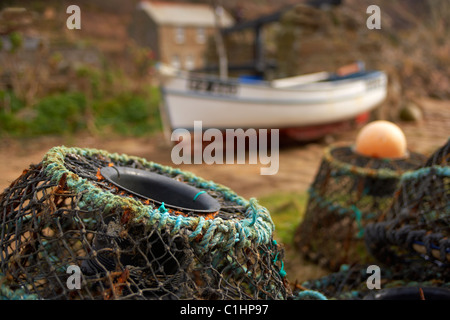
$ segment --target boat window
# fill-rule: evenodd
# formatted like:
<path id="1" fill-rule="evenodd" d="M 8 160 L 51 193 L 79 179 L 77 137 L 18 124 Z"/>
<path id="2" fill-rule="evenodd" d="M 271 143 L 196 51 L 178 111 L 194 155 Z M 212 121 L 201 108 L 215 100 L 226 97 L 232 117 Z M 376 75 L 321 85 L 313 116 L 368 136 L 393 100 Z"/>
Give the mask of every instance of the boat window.
<path id="1" fill-rule="evenodd" d="M 197 78 L 191 78 L 188 83 L 188 87 L 191 91 L 216 94 L 225 95 L 237 95 L 238 85 L 232 82 L 223 81 L 217 80 L 212 80 Z"/>

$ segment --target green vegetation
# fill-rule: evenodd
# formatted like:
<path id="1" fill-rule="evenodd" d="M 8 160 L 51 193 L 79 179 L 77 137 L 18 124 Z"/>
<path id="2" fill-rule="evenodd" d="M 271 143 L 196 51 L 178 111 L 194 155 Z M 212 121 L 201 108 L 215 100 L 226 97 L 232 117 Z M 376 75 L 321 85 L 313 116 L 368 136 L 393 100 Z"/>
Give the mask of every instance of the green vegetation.
<path id="1" fill-rule="evenodd" d="M 159 92 L 157 88 L 152 87 L 147 90 L 138 94 L 130 92 L 122 92 L 109 96 L 100 95 L 89 101 L 84 93 L 79 91 L 54 93 L 44 97 L 29 108 L 10 91 L 0 91 L 0 136 L 6 135 L 16 137 L 47 135 L 71 135 L 87 130 L 94 130 L 98 134 L 109 134 L 114 133 L 127 136 L 140 136 L 154 132 L 161 129 L 158 105 L 159 101 Z M 93 129 L 89 127 L 91 121 L 93 125 Z"/>
<path id="2" fill-rule="evenodd" d="M 60 134 L 76 132 L 86 127 L 84 121 L 83 116 L 86 104 L 86 100 L 83 94 L 76 92 L 74 93 L 62 93 L 49 96 L 44 98 L 37 103 L 34 107 L 36 114 L 37 115 L 28 121 L 30 133 L 38 135 L 45 134 Z"/>
<path id="3" fill-rule="evenodd" d="M 104 99 L 93 102 L 93 111 L 95 118 L 95 126 L 104 132 L 111 131 L 123 135 L 140 136 L 160 130 L 161 126 L 158 107 L 159 101 L 159 90 L 152 87 L 148 95 L 137 96 L 129 92 L 122 93 L 110 99 Z"/>
<path id="4" fill-rule="evenodd" d="M 268 209 L 275 225 L 275 234 L 284 244 L 293 244 L 293 237 L 299 224 L 303 219 L 306 208 L 308 197 L 307 192 L 301 193 L 296 193 L 293 192 L 289 193 L 276 193 L 259 198 L 259 203 Z"/>
<path id="5" fill-rule="evenodd" d="M 159 110 L 160 97 L 158 88 L 152 85 L 154 61 L 151 50 L 131 46 L 126 55 L 126 64 L 119 64 L 91 47 L 78 48 L 80 43 L 68 44 L 66 50 L 72 47 L 75 57 L 65 55 L 64 51 L 50 50 L 42 43 L 26 58 L 22 55 L 25 51 L 23 33 L 14 31 L 9 34 L 10 50 L 4 50 L 0 56 L 0 136 L 17 137 L 33 137 L 47 135 L 62 135 L 69 136 L 84 132 L 94 135 L 102 135 L 141 136 L 150 134 L 161 129 Z M 75 56 L 86 50 L 95 56 L 94 62 L 87 62 Z"/>

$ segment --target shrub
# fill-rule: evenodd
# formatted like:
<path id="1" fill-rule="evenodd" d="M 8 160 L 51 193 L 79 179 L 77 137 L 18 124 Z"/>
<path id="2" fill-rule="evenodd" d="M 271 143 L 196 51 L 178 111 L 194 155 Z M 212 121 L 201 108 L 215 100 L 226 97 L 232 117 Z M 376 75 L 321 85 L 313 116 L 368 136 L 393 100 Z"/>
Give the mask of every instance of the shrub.
<path id="1" fill-rule="evenodd" d="M 91 102 L 92 111 L 87 109 L 88 98 L 81 92 L 68 92 L 53 94 L 45 97 L 40 100 L 29 109 L 25 108 L 25 104 L 11 92 L 0 91 L 0 136 L 6 134 L 14 136 L 67 135 L 73 134 L 87 129 L 88 117 L 92 120 L 97 132 L 108 134 L 113 133 L 128 136 L 140 136 L 160 130 L 161 126 L 158 107 L 159 101 L 159 92 L 157 88 L 151 88 L 150 90 L 138 93 L 128 91 L 107 97 L 94 98 Z"/>
<path id="2" fill-rule="evenodd" d="M 19 99 L 17 97 L 13 92 L 4 90 L 6 91 L 0 91 L 0 135 L 7 133 L 9 134 L 16 135 L 21 133 L 25 131 L 26 127 L 26 123 L 22 120 L 16 115 L 24 106 L 23 102 Z"/>
<path id="3" fill-rule="evenodd" d="M 124 135 L 140 136 L 157 130 L 161 128 L 158 110 L 158 98 L 153 95 L 158 92 L 156 90 L 149 95 L 136 95 L 130 92 L 122 93 L 115 97 L 105 100 L 99 100 L 94 103 L 93 108 L 96 127 L 101 131 L 112 131 Z"/>
<path id="4" fill-rule="evenodd" d="M 63 134 L 74 133 L 81 129 L 85 129 L 86 125 L 84 114 L 86 103 L 84 94 L 75 92 L 77 93 L 60 93 L 46 97 L 39 101 L 34 107 L 37 113 L 36 117 L 31 121 L 30 126 L 31 132 L 36 135 L 49 134 Z"/>

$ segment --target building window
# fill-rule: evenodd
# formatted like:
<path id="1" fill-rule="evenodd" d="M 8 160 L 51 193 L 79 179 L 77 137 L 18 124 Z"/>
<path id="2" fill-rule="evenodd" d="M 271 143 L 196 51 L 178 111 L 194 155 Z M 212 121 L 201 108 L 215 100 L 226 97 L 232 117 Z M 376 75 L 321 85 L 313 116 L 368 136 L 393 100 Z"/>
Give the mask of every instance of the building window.
<path id="1" fill-rule="evenodd" d="M 185 39 L 185 35 L 184 28 L 182 27 L 176 27 L 175 30 L 175 41 L 177 44 L 181 44 L 184 43 Z"/>
<path id="2" fill-rule="evenodd" d="M 202 44 L 204 44 L 206 42 L 206 38 L 205 29 L 202 27 L 198 27 L 197 30 L 196 35 L 196 39 L 197 43 Z"/>
<path id="3" fill-rule="evenodd" d="M 171 61 L 171 65 L 175 68 L 179 69 L 181 65 L 180 58 L 178 55 L 173 55 Z"/>
<path id="4" fill-rule="evenodd" d="M 186 56 L 185 62 L 185 66 L 186 70 L 190 70 L 194 69 L 195 66 L 194 57 L 190 54 Z"/>

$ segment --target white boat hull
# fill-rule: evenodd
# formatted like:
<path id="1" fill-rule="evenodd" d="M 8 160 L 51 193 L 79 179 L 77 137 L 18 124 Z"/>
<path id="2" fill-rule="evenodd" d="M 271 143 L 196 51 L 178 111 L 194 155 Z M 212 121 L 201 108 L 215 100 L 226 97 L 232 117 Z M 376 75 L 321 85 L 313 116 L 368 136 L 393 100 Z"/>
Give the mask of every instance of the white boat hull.
<path id="1" fill-rule="evenodd" d="M 165 106 L 169 121 L 172 129 L 181 128 L 192 129 L 195 121 L 202 121 L 202 127 L 223 129 L 230 128 L 294 128 L 333 123 L 351 119 L 373 109 L 385 99 L 387 78 L 383 72 L 376 71 L 364 76 L 342 80 L 312 83 L 288 88 L 275 88 L 265 83 L 261 85 L 239 83 L 235 81 L 221 81 L 216 78 L 202 78 L 198 76 L 176 77 L 166 79 L 162 89 Z"/>

